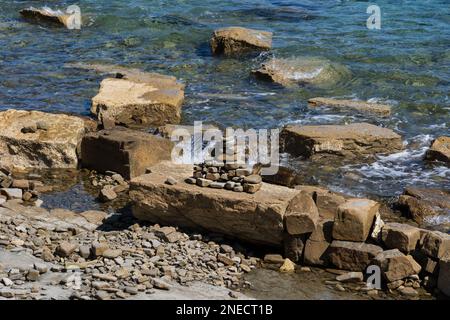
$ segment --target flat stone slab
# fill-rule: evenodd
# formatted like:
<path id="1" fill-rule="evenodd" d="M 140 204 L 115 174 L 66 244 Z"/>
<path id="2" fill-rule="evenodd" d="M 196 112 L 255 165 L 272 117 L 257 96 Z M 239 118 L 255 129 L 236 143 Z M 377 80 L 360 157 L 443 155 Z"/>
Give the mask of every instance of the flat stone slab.
<path id="1" fill-rule="evenodd" d="M 13 201 L 8 201 L 0 206 L 0 219 L 4 219 L 8 220 L 19 219 L 26 220 L 33 224 L 34 227 L 38 229 L 67 231 L 74 228 L 88 231 L 92 231 L 102 224 L 102 219 L 93 219 L 87 216 L 85 218 L 86 213 L 79 214 L 65 209 L 54 209 L 50 211 L 43 208 L 24 206 Z"/>
<path id="2" fill-rule="evenodd" d="M 391 107 L 388 105 L 379 103 L 375 103 L 357 100 L 341 99 L 336 99 L 320 97 L 308 99 L 308 105 L 310 108 L 325 107 L 330 108 L 334 110 L 342 112 L 349 111 L 355 111 L 365 113 L 371 113 L 376 114 L 382 116 L 389 116 L 391 113 Z"/>
<path id="3" fill-rule="evenodd" d="M 226 27 L 214 31 L 212 38 L 210 42 L 211 48 L 213 54 L 223 54 L 227 55 L 236 54 L 252 51 L 261 51 L 270 50 L 272 45 L 272 33 L 270 32 L 245 28 L 239 27 Z"/>
<path id="4" fill-rule="evenodd" d="M 159 126 L 168 123 L 176 124 L 180 122 L 181 118 L 181 107 L 184 100 L 184 85 L 178 83 L 175 77 L 168 76 L 154 73 L 146 73 L 133 71 L 121 75 L 121 78 L 107 78 L 102 81 L 100 87 L 99 92 L 92 100 L 91 112 L 96 115 L 101 123 L 113 122 L 117 124 L 128 125 Z"/>
<path id="5" fill-rule="evenodd" d="M 133 215 L 139 219 L 165 224 L 196 228 L 224 234 L 233 237 L 250 242 L 278 246 L 282 245 L 284 227 L 283 222 L 285 212 L 292 199 L 299 194 L 299 190 L 263 183 L 260 191 L 254 194 L 232 192 L 227 190 L 204 188 L 184 182 L 184 180 L 192 175 L 192 165 L 176 165 L 170 162 L 162 162 L 151 168 L 152 173 L 143 175 L 135 178 L 130 182 L 130 196 L 133 201 Z M 174 185 L 165 184 L 168 174 L 179 182 Z"/>
<path id="6" fill-rule="evenodd" d="M 84 120 L 79 117 L 60 114 L 54 114 L 37 111 L 33 111 L 15 110 L 11 109 L 0 113 L 0 165 L 22 168 L 76 168 L 78 163 L 77 148 L 86 130 L 85 124 Z"/>
<path id="7" fill-rule="evenodd" d="M 316 159 L 326 156 L 336 156 L 348 158 L 352 158 L 372 156 L 375 154 L 386 154 L 398 152 L 403 148 L 401 136 L 389 129 L 380 127 L 366 123 L 356 123 L 347 125 L 309 125 L 305 126 L 289 125 L 285 126 L 282 131 L 280 137 L 282 151 L 290 153 L 295 156 L 301 156 L 308 158 Z"/>

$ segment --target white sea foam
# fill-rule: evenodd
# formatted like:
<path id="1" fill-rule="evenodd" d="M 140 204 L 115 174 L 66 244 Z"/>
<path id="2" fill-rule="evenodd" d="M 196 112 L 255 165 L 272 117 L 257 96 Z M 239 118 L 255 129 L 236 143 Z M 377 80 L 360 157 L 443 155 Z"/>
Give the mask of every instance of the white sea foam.
<path id="1" fill-rule="evenodd" d="M 428 216 L 427 215 L 424 219 L 425 224 L 432 225 L 438 225 L 450 223 L 450 212 L 446 215 Z"/>

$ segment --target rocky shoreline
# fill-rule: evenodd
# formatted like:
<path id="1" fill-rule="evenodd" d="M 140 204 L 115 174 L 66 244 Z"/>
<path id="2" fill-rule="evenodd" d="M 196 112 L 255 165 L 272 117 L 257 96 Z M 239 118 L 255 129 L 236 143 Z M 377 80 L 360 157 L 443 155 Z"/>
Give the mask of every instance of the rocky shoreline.
<path id="1" fill-rule="evenodd" d="M 372 299 L 385 298 L 430 299 L 450 296 L 450 234 L 421 228 L 424 218 L 450 210 L 450 194 L 445 190 L 420 190 L 408 187 L 395 205 L 416 223 L 400 223 L 389 221 L 383 215 L 378 201 L 339 194 L 317 186 L 299 185 L 292 173 L 282 168 L 275 177 L 262 177 L 251 168 L 180 165 L 169 161 L 173 144 L 169 135 L 163 137 L 149 133 L 146 129 L 158 127 L 164 133 L 164 126 L 181 123 L 185 84 L 170 76 L 106 66 L 94 66 L 96 70 L 114 75 L 103 80 L 90 108 L 95 120 L 77 116 L 36 111 L 8 110 L 0 113 L 0 257 L 8 257 L 0 265 L 0 297 L 7 299 L 121 299 L 166 297 L 159 292 L 182 291 L 184 287 L 202 286 L 213 293 L 215 287 L 228 288 L 216 291 L 219 298 L 250 298 L 238 292 L 249 290 L 253 284 L 244 279 L 264 267 L 285 274 L 314 272 L 322 280 L 326 288 Z M 377 155 L 399 153 L 403 148 L 402 137 L 392 130 L 366 123 L 353 123 L 348 125 L 286 126 L 281 131 L 280 142 L 282 151 L 314 162 L 371 162 Z M 45 209 L 40 194 L 50 191 L 35 170 L 80 169 L 90 170 L 91 185 L 98 190 L 97 200 L 106 203 L 122 197 L 131 205 L 131 212 L 109 212 L 93 210 L 76 213 L 66 209 Z M 269 59 L 253 75 L 286 86 L 308 84 L 327 87 L 350 75 L 346 67 L 318 59 Z M 227 28 L 215 31 L 210 43 L 214 55 L 238 55 L 270 50 L 272 43 L 272 33 L 242 28 Z M 370 103 L 314 99 L 310 104 L 389 115 L 389 106 Z M 423 161 L 449 164 L 449 136 L 436 138 Z M 369 286 L 367 268 L 377 266 L 383 283 L 380 289 Z"/>

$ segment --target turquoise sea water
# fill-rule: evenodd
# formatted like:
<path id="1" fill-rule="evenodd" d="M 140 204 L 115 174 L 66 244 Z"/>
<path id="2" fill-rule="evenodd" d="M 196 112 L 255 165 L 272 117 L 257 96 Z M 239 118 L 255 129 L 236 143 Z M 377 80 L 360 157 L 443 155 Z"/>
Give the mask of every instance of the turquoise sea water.
<path id="1" fill-rule="evenodd" d="M 425 165 L 421 159 L 432 139 L 439 135 L 450 134 L 450 0 L 377 1 L 373 2 L 324 0 L 320 1 L 254 0 L 249 1 L 213 0 L 169 0 L 165 1 L 147 0 L 13 1 L 3 0 L 0 4 L 0 109 L 14 108 L 72 112 L 89 115 L 90 100 L 96 93 L 101 76 L 89 71 L 71 68 L 67 64 L 79 62 L 113 64 L 173 75 L 187 84 L 186 100 L 183 110 L 183 123 L 190 124 L 198 120 L 225 126 L 252 128 L 278 128 L 287 123 L 310 124 L 366 121 L 393 129 L 404 137 L 407 151 L 380 159 L 372 164 L 361 164 L 335 168 L 316 168 L 307 162 L 289 160 L 290 164 L 304 174 L 306 183 L 317 183 L 352 194 L 391 197 L 399 194 L 407 184 L 450 188 L 450 171 L 447 167 Z M 208 43 L 212 32 L 215 28 L 234 25 L 274 31 L 273 55 L 277 57 L 308 56 L 321 57 L 346 65 L 353 76 L 331 88 L 300 87 L 287 89 L 255 80 L 249 73 L 266 57 L 240 59 L 211 57 Z M 315 96 L 368 99 L 393 103 L 393 116 L 387 119 L 307 110 L 306 100 Z M 17 11 L 25 7 L 49 5 L 53 8 L 64 8 L 74 3 L 81 7 L 84 25 L 80 32 L 35 25 L 22 21 Z M 375 3 L 381 8 L 382 18 L 381 30 L 367 30 L 367 7 Z"/>

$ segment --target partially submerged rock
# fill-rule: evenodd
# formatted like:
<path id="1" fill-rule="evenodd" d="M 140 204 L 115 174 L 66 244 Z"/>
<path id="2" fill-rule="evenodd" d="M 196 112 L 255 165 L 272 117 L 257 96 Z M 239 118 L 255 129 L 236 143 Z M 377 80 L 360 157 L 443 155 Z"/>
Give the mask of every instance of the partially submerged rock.
<path id="1" fill-rule="evenodd" d="M 315 58 L 292 58 L 286 59 L 274 58 L 265 62 L 264 62 L 258 70 L 253 71 L 253 74 L 259 78 L 280 84 L 284 86 L 291 86 L 300 84 L 309 84 L 317 86 L 325 86 L 335 84 L 340 81 L 350 77 L 350 71 L 344 66 L 333 63 L 327 60 Z"/>
<path id="2" fill-rule="evenodd" d="M 281 144 L 281 148 L 283 152 L 288 152 L 295 156 L 301 156 L 316 159 L 326 156 L 336 156 L 348 158 L 367 157 L 377 154 L 387 154 L 397 152 L 403 149 L 401 136 L 389 129 L 380 127 L 366 123 L 355 123 L 347 125 L 312 125 L 304 126 L 288 125 L 283 128 L 280 136 Z"/>
<path id="3" fill-rule="evenodd" d="M 345 111 L 354 111 L 366 113 L 372 113 L 383 116 L 389 116 L 391 112 L 391 108 L 389 105 L 378 103 L 369 102 L 357 100 L 339 99 L 316 97 L 308 100 L 308 106 L 312 108 L 321 107 L 326 107 L 334 109 L 332 110 Z"/>
<path id="4" fill-rule="evenodd" d="M 211 48 L 213 54 L 221 54 L 230 55 L 239 54 L 251 51 L 263 51 L 270 50 L 272 45 L 272 33 L 270 32 L 245 28 L 239 27 L 229 27 L 223 28 L 214 31 L 212 38 L 210 42 Z"/>
<path id="5" fill-rule="evenodd" d="M 76 168 L 78 163 L 77 148 L 86 130 L 85 123 L 81 118 L 62 114 L 54 114 L 37 111 L 11 110 L 0 112 L 0 166 L 7 166 L 19 168 Z M 38 123 L 46 123 L 45 128 L 36 124 Z"/>
<path id="6" fill-rule="evenodd" d="M 134 178 L 130 185 L 130 196 L 133 202 L 133 215 L 139 219 L 166 224 L 202 229 L 223 234 L 254 243 L 282 246 L 284 228 L 283 224 L 285 211 L 293 198 L 299 194 L 298 190 L 262 183 L 261 190 L 254 194 L 231 192 L 223 189 L 201 188 L 195 185 L 185 183 L 184 180 L 192 174 L 192 165 L 176 165 L 170 162 L 163 162 L 151 168 L 151 173 Z M 168 173 L 180 182 L 175 185 L 165 185 Z"/>
<path id="7" fill-rule="evenodd" d="M 88 134 L 83 138 L 81 146 L 82 164 L 84 167 L 94 169 L 101 172 L 110 171 L 119 173 L 127 179 L 129 179 L 145 173 L 146 168 L 155 164 L 163 160 L 170 160 L 173 143 L 166 139 L 147 133 L 129 129 L 119 127 L 109 130 L 104 130 Z"/>
<path id="8" fill-rule="evenodd" d="M 450 166 L 450 137 L 446 136 L 441 136 L 434 140 L 429 150 L 427 150 L 425 157 L 426 160 L 435 161 L 440 161 L 446 163 Z"/>
<path id="9" fill-rule="evenodd" d="M 418 188 L 409 186 L 411 187 L 405 187 L 404 194 L 400 196 L 395 206 L 406 216 L 412 219 L 417 223 L 422 224 L 426 216 L 445 215 L 450 214 L 450 190 L 430 188 Z"/>
<path id="10" fill-rule="evenodd" d="M 40 8 L 29 7 L 31 8 L 24 9 L 20 11 L 20 14 L 26 19 L 33 21 L 51 23 L 57 25 L 63 26 L 69 29 L 74 29 L 74 19 L 77 18 L 70 13 L 59 10 L 53 10 L 47 7 Z"/>
<path id="11" fill-rule="evenodd" d="M 175 77 L 167 76 L 154 73 L 129 73 L 120 78 L 107 78 L 102 81 L 100 87 L 99 92 L 92 100 L 91 112 L 97 116 L 100 122 L 105 123 L 111 122 L 124 125 L 155 126 L 163 125 L 167 123 L 179 123 L 181 119 L 181 107 L 184 100 L 184 85 L 178 83 Z"/>

